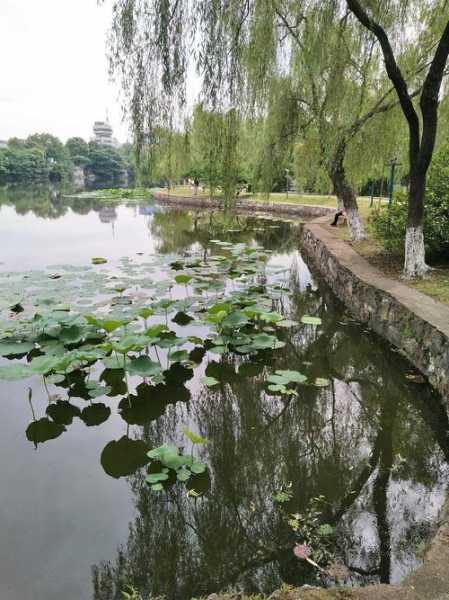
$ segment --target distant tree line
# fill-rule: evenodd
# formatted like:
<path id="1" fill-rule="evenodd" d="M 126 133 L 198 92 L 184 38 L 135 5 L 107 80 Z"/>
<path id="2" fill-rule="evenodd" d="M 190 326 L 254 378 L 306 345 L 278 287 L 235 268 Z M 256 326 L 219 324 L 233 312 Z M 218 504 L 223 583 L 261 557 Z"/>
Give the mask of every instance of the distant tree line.
<path id="1" fill-rule="evenodd" d="M 285 192 L 287 187 L 306 194 L 334 194 L 334 184 L 323 164 L 317 131 L 309 124 L 306 135 L 296 126 L 294 100 L 289 92 L 290 83 L 287 78 L 281 78 L 274 93 L 267 112 L 257 118 L 244 117 L 239 111 L 208 109 L 202 104 L 195 105 L 190 115 L 179 129 L 157 128 L 147 138 L 140 151 L 140 163 L 135 167 L 142 184 L 149 185 L 172 186 L 188 178 L 198 178 L 211 194 L 229 187 L 234 191 L 244 186 L 256 193 Z M 357 195 L 388 196 L 390 183 L 390 159 L 396 156 L 398 164 L 395 176 L 395 190 L 408 186 L 407 139 L 406 132 L 399 108 L 395 106 L 388 111 L 374 118 L 371 124 L 367 126 L 361 139 L 346 149 L 346 177 Z M 436 147 L 444 145 L 449 135 L 449 94 L 442 98 L 439 134 Z"/>
<path id="2" fill-rule="evenodd" d="M 127 144 L 118 149 L 100 145 L 94 142 L 88 143 L 79 137 L 69 138 L 65 144 L 56 137 L 46 133 L 29 135 L 26 139 L 10 138 L 7 148 L 0 149 L 0 183 L 34 183 L 71 181 L 77 169 L 87 183 L 102 185 L 117 185 L 132 181 L 134 172 L 131 147 Z"/>

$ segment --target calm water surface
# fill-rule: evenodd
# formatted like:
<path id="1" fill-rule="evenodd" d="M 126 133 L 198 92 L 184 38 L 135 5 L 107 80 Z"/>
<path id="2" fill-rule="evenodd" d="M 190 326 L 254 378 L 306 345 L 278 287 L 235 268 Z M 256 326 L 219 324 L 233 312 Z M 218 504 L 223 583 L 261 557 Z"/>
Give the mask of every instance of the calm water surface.
<path id="1" fill-rule="evenodd" d="M 270 592 L 283 582 L 331 584 L 293 556 L 294 537 L 287 523 L 288 514 L 306 515 L 320 495 L 320 519 L 336 528 L 328 547 L 348 569 L 346 583 L 399 582 L 418 565 L 445 497 L 449 455 L 449 417 L 439 397 L 417 377 L 410 365 L 372 333 L 352 320 L 325 286 L 312 275 L 297 250 L 297 226 L 290 222 L 242 216 L 225 223 L 220 215 L 159 208 L 151 204 L 105 207 L 90 201 L 66 200 L 53 190 L 0 190 L 0 272 L 7 273 L 35 270 L 54 265 L 90 265 L 91 256 L 105 256 L 112 271 L 125 255 L 138 262 L 158 254 L 211 251 L 211 238 L 260 243 L 274 252 L 269 264 L 286 267 L 292 294 L 278 308 L 297 321 L 305 314 L 322 317 L 323 327 L 299 326 L 288 333 L 286 347 L 247 363 L 244 377 L 241 356 L 206 355 L 189 380 L 173 372 L 174 383 L 152 398 L 136 390 L 136 411 L 119 410 L 120 397 L 98 399 L 111 408 L 111 416 L 97 427 L 76 417 L 60 437 L 34 446 L 24 434 L 31 421 L 44 415 L 49 401 L 41 381 L 0 382 L 0 599 L 5 600 L 117 600 L 126 581 L 145 593 L 179 600 L 226 589 Z M 208 467 L 211 485 L 203 497 L 189 498 L 182 487 L 158 495 L 148 489 L 142 468 L 126 477 L 111 477 L 121 465 L 100 463 L 103 447 L 125 435 L 145 442 L 149 448 L 165 443 L 183 444 L 181 430 L 186 425 L 210 440 L 199 453 Z M 303 387 L 299 397 L 286 399 L 265 394 L 266 367 L 299 370 L 330 381 L 327 387 Z M 83 409 L 83 381 L 51 391 Z M 208 389 L 199 382 L 204 374 L 217 377 L 221 385 Z M 289 500 L 281 505 L 273 499 L 281 490 L 288 491 Z"/>

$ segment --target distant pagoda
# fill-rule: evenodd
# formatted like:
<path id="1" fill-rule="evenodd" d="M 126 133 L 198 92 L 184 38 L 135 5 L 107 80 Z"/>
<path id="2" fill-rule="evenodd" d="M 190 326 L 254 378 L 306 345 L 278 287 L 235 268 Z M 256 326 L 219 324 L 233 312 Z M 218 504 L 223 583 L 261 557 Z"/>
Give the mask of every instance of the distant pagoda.
<path id="1" fill-rule="evenodd" d="M 119 145 L 117 140 L 113 136 L 113 130 L 107 118 L 106 117 L 106 121 L 97 121 L 94 123 L 93 130 L 94 136 L 93 141 L 102 146 L 116 147 Z"/>

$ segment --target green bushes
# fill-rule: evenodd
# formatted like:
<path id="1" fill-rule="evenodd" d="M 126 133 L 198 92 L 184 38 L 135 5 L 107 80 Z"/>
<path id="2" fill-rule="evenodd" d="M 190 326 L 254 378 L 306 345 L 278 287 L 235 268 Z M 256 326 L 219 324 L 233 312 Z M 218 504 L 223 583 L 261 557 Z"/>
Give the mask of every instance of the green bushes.
<path id="1" fill-rule="evenodd" d="M 449 143 L 441 147 L 434 157 L 429 173 L 425 207 L 424 234 L 426 249 L 429 258 L 444 258 L 449 259 Z M 396 253 L 403 253 L 407 219 L 407 194 L 400 192 L 395 195 L 394 201 L 391 207 L 383 206 L 372 214 L 370 221 L 374 234 L 388 251 Z"/>
<path id="2" fill-rule="evenodd" d="M 394 203 L 389 207 L 384 205 L 374 211 L 370 217 L 369 222 L 372 227 L 375 236 L 389 252 L 398 253 L 403 252 L 407 218 L 407 194 L 400 192 L 395 195 Z"/>

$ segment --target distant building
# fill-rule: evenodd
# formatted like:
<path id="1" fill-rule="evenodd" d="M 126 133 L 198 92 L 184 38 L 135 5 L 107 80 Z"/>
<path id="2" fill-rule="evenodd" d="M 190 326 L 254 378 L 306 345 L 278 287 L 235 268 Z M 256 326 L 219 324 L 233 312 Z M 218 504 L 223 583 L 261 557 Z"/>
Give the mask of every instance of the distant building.
<path id="1" fill-rule="evenodd" d="M 8 146 L 8 142 L 3 140 L 0 140 L 0 149 L 6 149 Z"/>
<path id="2" fill-rule="evenodd" d="M 107 120 L 105 121 L 97 121 L 94 123 L 93 130 L 94 136 L 93 141 L 100 145 L 105 146 L 114 147 L 118 147 L 118 141 L 113 136 L 113 130 L 111 126 Z"/>

